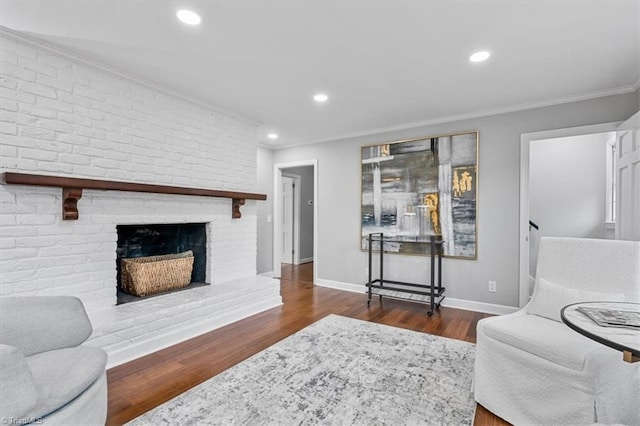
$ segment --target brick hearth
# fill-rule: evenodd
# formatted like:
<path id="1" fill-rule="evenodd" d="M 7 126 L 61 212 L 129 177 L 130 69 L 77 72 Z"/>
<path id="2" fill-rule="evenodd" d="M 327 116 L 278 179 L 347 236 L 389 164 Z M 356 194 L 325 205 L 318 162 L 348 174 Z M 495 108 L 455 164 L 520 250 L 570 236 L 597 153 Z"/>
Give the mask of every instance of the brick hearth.
<path id="1" fill-rule="evenodd" d="M 241 319 L 282 304 L 279 280 L 257 276 L 196 288 L 178 293 L 162 295 L 96 312 L 89 315 L 95 330 L 87 344 L 105 349 L 109 355 L 108 368 L 112 367 Z"/>

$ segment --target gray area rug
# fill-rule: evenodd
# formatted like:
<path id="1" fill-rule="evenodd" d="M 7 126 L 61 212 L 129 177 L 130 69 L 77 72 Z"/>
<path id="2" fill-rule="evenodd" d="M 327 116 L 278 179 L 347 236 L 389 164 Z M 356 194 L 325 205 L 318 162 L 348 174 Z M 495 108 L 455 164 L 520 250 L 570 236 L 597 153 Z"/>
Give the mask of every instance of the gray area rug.
<path id="1" fill-rule="evenodd" d="M 475 409 L 471 388 L 475 347 L 470 343 L 334 315 L 330 315 L 130 422 L 129 425 L 376 425 L 383 424 L 472 425 Z"/>

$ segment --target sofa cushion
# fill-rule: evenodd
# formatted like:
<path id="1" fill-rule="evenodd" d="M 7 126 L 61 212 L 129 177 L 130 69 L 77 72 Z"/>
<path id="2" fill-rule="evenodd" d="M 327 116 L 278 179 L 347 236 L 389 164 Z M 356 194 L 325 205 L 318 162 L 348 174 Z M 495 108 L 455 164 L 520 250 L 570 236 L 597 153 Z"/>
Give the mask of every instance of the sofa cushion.
<path id="1" fill-rule="evenodd" d="M 25 358 L 17 347 L 8 345 L 0 344 L 0 422 L 3 424 L 9 424 L 12 420 L 24 418 L 37 403 L 38 393 L 33 377 Z"/>
<path id="2" fill-rule="evenodd" d="M 29 415 L 34 418 L 44 416 L 60 408 L 71 401 L 92 385 L 105 371 L 107 356 L 103 349 L 85 346 L 55 350 L 33 355 L 27 358 L 27 362 L 31 370 L 38 389 L 38 404 Z"/>
<path id="3" fill-rule="evenodd" d="M 572 304 L 580 302 L 605 301 L 624 301 L 625 297 L 623 293 L 613 293 L 599 292 L 567 287 L 550 282 L 540 277 L 535 286 L 533 295 L 531 301 L 527 307 L 527 312 L 531 314 L 551 319 L 560 322 L 561 320 L 560 312 L 563 307 Z"/>
<path id="4" fill-rule="evenodd" d="M 582 371 L 589 353 L 601 349 L 601 345 L 575 332 L 563 323 L 554 321 L 534 315 L 522 315 L 501 320 L 499 317 L 486 322 L 483 326 L 483 330 L 486 336 L 539 357 L 573 370 Z"/>

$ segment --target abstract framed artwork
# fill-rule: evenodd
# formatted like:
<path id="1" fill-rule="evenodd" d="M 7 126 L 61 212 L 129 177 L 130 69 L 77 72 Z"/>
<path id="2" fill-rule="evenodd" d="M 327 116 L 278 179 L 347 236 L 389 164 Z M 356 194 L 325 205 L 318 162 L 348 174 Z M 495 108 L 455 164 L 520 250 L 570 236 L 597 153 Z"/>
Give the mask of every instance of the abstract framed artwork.
<path id="1" fill-rule="evenodd" d="M 444 256 L 466 259 L 477 259 L 478 146 L 479 135 L 476 130 L 461 133 L 419 138 L 361 147 L 361 250 L 368 249 L 368 234 L 374 232 L 382 232 L 393 241 L 383 243 L 385 251 L 406 254 L 428 255 L 430 251 L 429 238 L 434 235 L 443 238 Z"/>

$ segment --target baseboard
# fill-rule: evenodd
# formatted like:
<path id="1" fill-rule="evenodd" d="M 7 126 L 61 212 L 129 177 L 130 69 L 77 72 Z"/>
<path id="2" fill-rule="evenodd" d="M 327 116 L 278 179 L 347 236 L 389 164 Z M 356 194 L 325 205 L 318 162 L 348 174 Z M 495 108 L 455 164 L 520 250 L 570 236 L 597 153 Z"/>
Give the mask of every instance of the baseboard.
<path id="1" fill-rule="evenodd" d="M 261 276 L 269 278 L 274 278 L 275 275 L 273 271 L 269 271 L 267 272 L 266 272 L 258 274 L 260 276 Z"/>
<path id="2" fill-rule="evenodd" d="M 182 342 L 248 317 L 278 306 L 282 305 L 282 301 L 281 297 L 273 297 L 252 305 L 212 318 L 193 324 L 188 324 L 183 327 L 178 327 L 160 335 L 155 336 L 149 339 L 138 341 L 133 340 L 123 349 L 110 351 L 106 348 L 108 355 L 107 369 L 117 366 L 168 347 Z"/>
<path id="3" fill-rule="evenodd" d="M 500 315 L 511 313 L 519 310 L 519 308 L 507 306 L 467 300 L 445 297 L 442 303 L 442 306 L 465 310 Z M 364 283 L 360 285 L 323 279 L 318 279 L 315 284 L 319 286 L 358 293 L 366 293 L 366 286 Z"/>
<path id="4" fill-rule="evenodd" d="M 298 263 L 299 264 L 309 263 L 314 261 L 314 259 L 315 258 L 312 257 L 308 258 L 300 259 Z"/>
<path id="5" fill-rule="evenodd" d="M 364 283 L 360 285 L 357 284 L 347 283 L 335 281 L 323 279 L 318 278 L 315 283 L 315 285 L 336 289 L 363 294 L 366 293 L 366 287 Z"/>
<path id="6" fill-rule="evenodd" d="M 445 297 L 441 305 L 445 307 L 449 307 L 464 310 L 500 315 L 508 314 L 519 310 L 520 308 L 503 305 L 493 304 L 468 300 Z"/>

